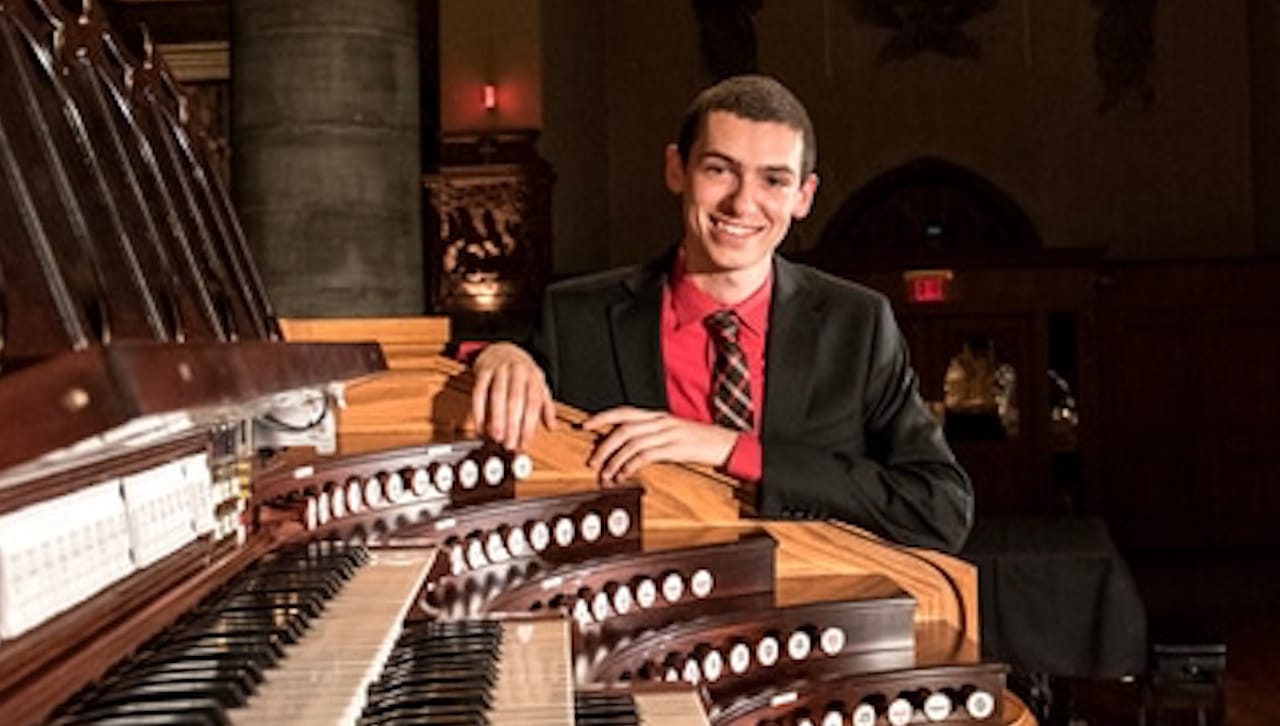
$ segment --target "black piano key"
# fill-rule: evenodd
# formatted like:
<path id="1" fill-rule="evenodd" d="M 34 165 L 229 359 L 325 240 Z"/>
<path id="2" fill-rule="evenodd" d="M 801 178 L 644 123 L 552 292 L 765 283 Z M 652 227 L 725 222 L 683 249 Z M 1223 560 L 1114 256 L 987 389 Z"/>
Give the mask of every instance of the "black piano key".
<path id="1" fill-rule="evenodd" d="M 143 701 L 96 708 L 54 719 L 49 726 L 77 726 L 92 724 L 119 726 L 134 724 L 187 724 L 193 726 L 231 726 L 222 705 L 212 699 L 190 698 L 164 702 L 156 701 Z"/>
<path id="2" fill-rule="evenodd" d="M 252 660 L 266 667 L 273 666 L 281 657 L 263 643 L 230 643 L 222 645 L 181 644 L 142 654 L 143 661 L 156 661 L 215 660 L 244 658 Z"/>
<path id="3" fill-rule="evenodd" d="M 261 663 L 254 659 L 236 658 L 234 659 L 212 659 L 162 660 L 131 663 L 129 667 L 109 675 L 103 682 L 107 683 L 113 678 L 123 677 L 129 674 L 145 675 L 155 673 L 199 672 L 232 673 L 245 678 L 255 684 L 262 683 L 264 670 Z"/>
<path id="4" fill-rule="evenodd" d="M 329 576 L 280 574 L 269 576 L 265 579 L 240 585 L 228 591 L 228 595 L 257 594 L 282 594 L 298 597 L 317 597 L 321 599 L 330 599 L 340 591 L 347 579 Z"/>
<path id="5" fill-rule="evenodd" d="M 491 689 L 496 678 L 492 668 L 476 668 L 452 667 L 402 674 L 381 678 L 368 688 L 371 699 L 382 694 L 434 684 L 446 685 L 453 684 L 479 684 Z"/>
<path id="6" fill-rule="evenodd" d="M 359 723 L 368 726 L 393 726 L 425 723 L 447 725 L 487 724 L 501 643 L 502 627 L 500 623 L 480 621 L 419 622 L 407 626 L 395 645 L 378 680 L 369 687 L 367 705 Z"/>
<path id="7" fill-rule="evenodd" d="M 281 645 L 295 644 L 303 631 L 273 626 L 269 623 L 239 622 L 232 619 L 211 621 L 195 624 L 185 624 L 179 634 L 174 634 L 166 637 L 159 642 L 167 642 L 189 641 L 195 638 L 212 638 L 216 637 L 239 638 L 262 638 Z"/>
<path id="8" fill-rule="evenodd" d="M 78 725 L 83 724 L 97 726 L 223 726 L 230 722 L 201 714 L 181 713 L 177 714 L 163 713 L 154 714 L 138 714 L 106 715 L 83 721 L 68 722 Z"/>
<path id="9" fill-rule="evenodd" d="M 382 710 L 409 706 L 413 704 L 434 705 L 465 704 L 474 704 L 489 705 L 491 689 L 481 684 L 454 683 L 444 684 L 429 684 L 384 692 L 380 694 L 377 704 L 372 708 Z"/>
<path id="10" fill-rule="evenodd" d="M 308 608 L 291 603 L 266 603 L 249 600 L 230 600 L 223 604 L 221 609 L 215 612 L 203 612 L 194 617 L 184 620 L 169 633 L 162 637 L 171 639 L 178 634 L 201 632 L 279 632 L 285 637 L 297 638 L 309 628 L 314 617 L 305 612 Z"/>
<path id="11" fill-rule="evenodd" d="M 326 606 L 326 602 L 334 596 L 339 588 L 331 588 L 326 584 L 292 584 L 277 583 L 255 587 L 246 587 L 224 593 L 219 599 L 210 601 L 202 610 L 221 612 L 234 605 L 244 609 L 250 608 L 260 610 L 276 607 L 299 607 L 315 611 L 322 611 Z"/>
<path id="12" fill-rule="evenodd" d="M 360 726 L 421 726 L 426 723 L 435 726 L 488 726 L 490 721 L 484 708 L 467 706 L 465 707 L 439 707 L 408 709 L 372 716 L 362 716 L 356 723 Z"/>
<path id="13" fill-rule="evenodd" d="M 240 632 L 214 631 L 196 631 L 188 633 L 175 633 L 156 644 L 155 651 L 163 651 L 171 649 L 202 646 L 234 648 L 239 647 L 261 648 L 274 654 L 277 659 L 284 656 L 284 643 L 271 632 L 262 632 L 244 631 Z"/>
<path id="14" fill-rule="evenodd" d="M 433 725 L 448 725 L 452 723 L 474 723 L 478 726 L 488 725 L 490 721 L 488 704 L 474 703 L 437 703 L 435 704 L 419 704 L 372 713 L 361 714 L 356 723 L 361 726 L 420 725 L 427 722 Z"/>
<path id="15" fill-rule="evenodd" d="M 490 722 L 484 713 L 447 714 L 431 713 L 424 715 L 413 713 L 407 713 L 390 718 L 367 722 L 363 720 L 356 722 L 362 726 L 417 726 L 428 724 L 432 726 L 489 726 Z"/>
<path id="16" fill-rule="evenodd" d="M 384 672 L 392 673 L 435 665 L 453 663 L 486 662 L 493 658 L 494 649 L 468 651 L 464 650 L 448 650 L 432 653 L 425 652 L 396 654 L 393 658 L 389 656 L 384 667 Z"/>
<path id="17" fill-rule="evenodd" d="M 60 712 L 73 713 L 91 709 L 113 698 L 114 693 L 150 682 L 161 683 L 177 683 L 187 679 L 197 683 L 203 681 L 233 684 L 227 687 L 250 693 L 262 679 L 261 666 L 250 662 L 237 662 L 210 667 L 207 661 L 192 662 L 181 662 L 134 668 L 118 668 L 109 673 L 102 681 L 85 689 L 62 705 Z M 193 686 L 176 693 L 177 697 L 193 697 L 199 686 Z"/>
<path id="18" fill-rule="evenodd" d="M 312 618 L 323 616 L 324 603 L 336 593 L 368 555 L 362 548 L 314 546 L 273 553 L 206 599 L 167 631 L 152 639 L 135 654 L 61 707 L 54 723 L 227 724 L 226 709 L 242 705 L 264 679 L 263 672 L 285 656 L 285 646 L 303 636 Z"/>
<path id="19" fill-rule="evenodd" d="M 628 694 L 576 693 L 575 698 L 575 725 L 580 726 L 638 726 L 639 722 L 634 700 Z"/>
<path id="20" fill-rule="evenodd" d="M 306 628 L 307 622 L 305 618 L 289 608 L 267 608 L 259 610 L 205 612 L 186 616 L 175 625 L 175 629 L 180 630 L 220 627 L 265 630 L 279 630 L 298 637 Z"/>
<path id="21" fill-rule="evenodd" d="M 207 670 L 165 671 L 146 673 L 137 673 L 115 678 L 102 684 L 112 690 L 119 690 L 146 685 L 159 685 L 182 684 L 192 692 L 200 690 L 200 684 L 216 684 L 221 688 L 227 689 L 236 695 L 236 700 L 243 702 L 251 694 L 256 691 L 257 683 L 242 673 L 227 672 L 221 673 Z"/>
<path id="22" fill-rule="evenodd" d="M 243 691 L 225 681 L 208 681 L 198 684 L 186 682 L 143 682 L 130 685 L 121 685 L 97 696 L 93 702 L 96 707 L 103 707 L 152 701 L 157 702 L 163 701 L 172 702 L 198 697 L 216 702 L 224 707 L 239 705 L 245 700 Z"/>
<path id="23" fill-rule="evenodd" d="M 269 599 L 249 597 L 232 599 L 220 604 L 219 608 L 213 612 L 218 615 L 229 615 L 233 616 L 258 614 L 262 615 L 274 613 L 284 617 L 297 617 L 308 623 L 322 613 L 323 609 L 322 604 L 310 602 L 274 602 Z"/>
<path id="24" fill-rule="evenodd" d="M 447 647 L 431 652 L 423 648 L 415 652 L 406 652 L 394 653 L 388 657 L 384 667 L 385 671 L 392 672 L 402 669 L 410 669 L 423 665 L 448 663 L 477 662 L 483 663 L 493 658 L 496 648 L 486 647 L 470 649 Z"/>

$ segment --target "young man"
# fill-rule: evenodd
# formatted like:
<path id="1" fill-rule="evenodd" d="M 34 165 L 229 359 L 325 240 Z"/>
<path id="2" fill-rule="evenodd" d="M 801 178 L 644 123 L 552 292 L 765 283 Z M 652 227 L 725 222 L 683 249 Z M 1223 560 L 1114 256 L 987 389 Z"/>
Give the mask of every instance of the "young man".
<path id="1" fill-rule="evenodd" d="M 479 429 L 513 449 L 532 437 L 539 420 L 550 427 L 555 417 L 551 395 L 594 414 L 585 425 L 602 436 L 588 462 L 605 484 L 626 479 L 648 462 L 673 461 L 711 465 L 734 476 L 755 500 L 762 517 L 841 519 L 903 543 L 954 551 L 964 543 L 972 518 L 972 488 L 918 395 L 915 375 L 887 301 L 877 293 L 776 256 L 792 222 L 808 215 L 817 186 L 815 137 L 806 110 L 784 86 L 764 76 L 739 76 L 701 92 L 684 116 L 678 143 L 666 147 L 665 183 L 682 201 L 684 236 L 677 248 L 652 263 L 551 285 L 544 300 L 542 326 L 529 351 L 510 344 L 489 345 L 477 358 L 473 411 Z"/>

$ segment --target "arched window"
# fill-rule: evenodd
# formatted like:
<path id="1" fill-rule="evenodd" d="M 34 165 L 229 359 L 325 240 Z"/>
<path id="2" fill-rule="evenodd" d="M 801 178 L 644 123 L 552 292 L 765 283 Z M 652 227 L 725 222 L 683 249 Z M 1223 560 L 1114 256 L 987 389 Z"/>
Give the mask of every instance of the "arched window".
<path id="1" fill-rule="evenodd" d="M 1018 204 L 1002 190 L 972 171 L 943 160 L 925 157 L 913 160 L 880 175 L 850 196 L 831 218 L 810 256 L 819 266 L 836 271 L 847 268 L 842 263 L 871 257 L 910 260 L 934 258 L 954 259 L 967 254 L 1020 253 L 1039 251 L 1043 246 L 1034 225 Z"/>

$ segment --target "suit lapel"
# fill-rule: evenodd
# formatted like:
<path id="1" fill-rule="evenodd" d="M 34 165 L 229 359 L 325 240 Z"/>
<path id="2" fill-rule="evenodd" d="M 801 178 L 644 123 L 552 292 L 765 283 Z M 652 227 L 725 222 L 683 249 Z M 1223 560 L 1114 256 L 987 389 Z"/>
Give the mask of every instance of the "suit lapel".
<path id="1" fill-rule="evenodd" d="M 816 299 L 812 290 L 801 285 L 798 273 L 790 263 L 779 257 L 775 257 L 775 282 L 766 349 L 765 404 L 762 432 L 764 438 L 781 435 L 794 428 L 794 423 L 805 415 L 815 374 L 813 370 L 821 322 L 820 299 Z"/>
<path id="2" fill-rule="evenodd" d="M 660 263 L 644 267 L 636 276 L 623 281 L 628 296 L 610 306 L 609 313 L 615 361 L 622 384 L 625 398 L 637 407 L 666 410 L 667 401 L 661 355 L 660 330 L 661 300 L 666 268 Z"/>

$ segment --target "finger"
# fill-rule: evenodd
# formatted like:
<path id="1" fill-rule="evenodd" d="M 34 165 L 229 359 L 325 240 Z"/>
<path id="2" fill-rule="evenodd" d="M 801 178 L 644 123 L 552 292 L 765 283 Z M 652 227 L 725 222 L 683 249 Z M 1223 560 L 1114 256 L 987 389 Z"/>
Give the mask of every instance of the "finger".
<path id="1" fill-rule="evenodd" d="M 613 477 L 621 483 L 630 480 L 635 477 L 642 468 L 651 463 L 674 460 L 670 450 L 670 444 L 641 449 L 625 460 Z"/>
<path id="2" fill-rule="evenodd" d="M 588 466 L 599 474 L 614 452 L 626 443 L 629 433 L 626 426 L 618 426 L 596 444 L 587 462 Z"/>
<path id="3" fill-rule="evenodd" d="M 633 452 L 629 452 L 615 476 L 621 481 L 629 480 L 637 475 L 642 468 L 648 464 L 662 462 L 678 462 L 687 460 L 680 448 L 686 443 L 677 429 L 665 429 L 654 434 L 639 442 Z"/>
<path id="4" fill-rule="evenodd" d="M 537 426 L 540 420 L 545 420 L 546 398 L 545 389 L 539 386 L 535 380 L 530 385 L 529 393 L 524 414 L 520 445 L 521 450 L 531 442 L 536 433 Z"/>
<path id="5" fill-rule="evenodd" d="M 601 412 L 591 415 L 582 422 L 581 426 L 584 430 L 591 431 L 598 431 L 606 428 L 612 425 L 611 416 L 616 409 L 612 409 Z"/>
<path id="6" fill-rule="evenodd" d="M 541 410 L 541 416 L 544 424 L 549 431 L 554 431 L 557 423 L 557 411 L 555 402 L 551 395 L 549 389 L 544 385 L 542 389 L 543 395 Z"/>
<path id="7" fill-rule="evenodd" d="M 505 436 L 503 442 L 507 449 L 514 451 L 519 447 L 525 413 L 528 377 L 527 371 L 522 368 L 517 368 L 511 371 L 508 387 L 507 416 L 504 428 Z"/>
<path id="8" fill-rule="evenodd" d="M 657 451 L 642 446 L 628 447 L 618 450 L 602 469 L 601 477 L 617 484 L 623 484 L 630 478 L 632 474 L 651 461 L 659 460 Z"/>
<path id="9" fill-rule="evenodd" d="M 514 430 L 516 450 L 522 450 L 527 446 L 534 436 L 538 420 L 539 412 L 537 406 L 537 390 L 526 387 L 518 425 Z"/>
<path id="10" fill-rule="evenodd" d="M 628 406 L 620 406 L 596 413 L 583 422 L 583 428 L 590 430 L 603 430 L 629 421 L 642 410 Z"/>
<path id="11" fill-rule="evenodd" d="M 583 428 L 589 430 L 599 430 L 618 425 L 632 422 L 658 419 L 669 415 L 664 411 L 659 411 L 640 409 L 628 406 L 620 406 L 597 413 L 593 415 L 583 422 Z"/>
<path id="12" fill-rule="evenodd" d="M 489 404 L 489 388 L 492 378 L 492 372 L 486 369 L 477 372 L 472 395 L 472 412 L 473 423 L 476 431 L 483 435 L 484 428 L 486 423 L 485 413 Z"/>
<path id="13" fill-rule="evenodd" d="M 629 477 L 648 463 L 662 459 L 664 450 L 672 443 L 669 429 L 645 432 L 637 432 L 615 451 L 602 468 L 602 477 L 615 481 L 621 481 Z"/>
<path id="14" fill-rule="evenodd" d="M 593 468 L 599 468 L 602 474 L 617 451 L 636 440 L 652 436 L 662 431 L 671 429 L 675 420 L 661 411 L 655 415 L 651 412 L 632 408 L 633 413 L 643 414 L 633 420 L 618 424 L 597 447 L 588 465 L 594 463 Z"/>
<path id="15" fill-rule="evenodd" d="M 503 442 L 507 409 L 507 396 L 509 384 L 509 371 L 504 367 L 495 371 L 489 394 L 490 408 L 489 428 L 488 435 L 496 441 Z"/>

